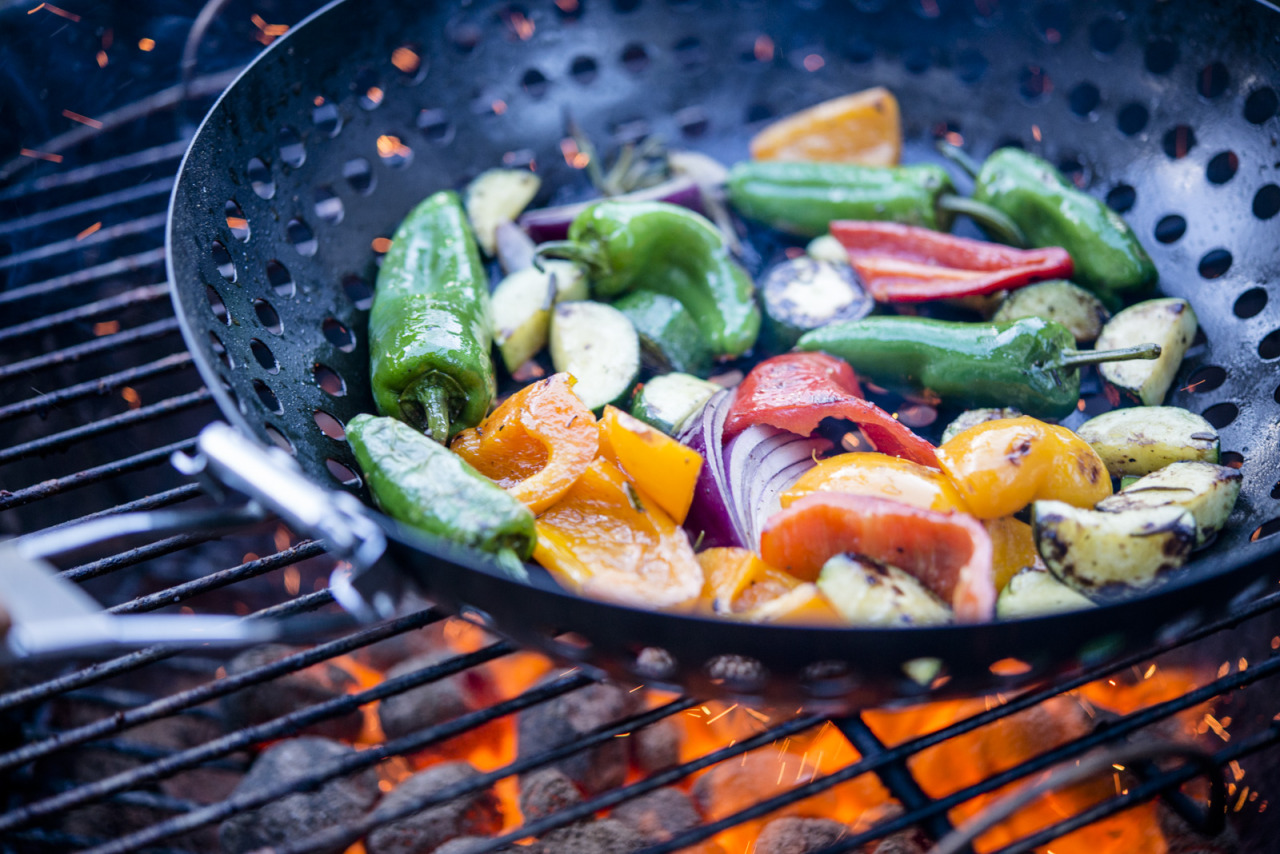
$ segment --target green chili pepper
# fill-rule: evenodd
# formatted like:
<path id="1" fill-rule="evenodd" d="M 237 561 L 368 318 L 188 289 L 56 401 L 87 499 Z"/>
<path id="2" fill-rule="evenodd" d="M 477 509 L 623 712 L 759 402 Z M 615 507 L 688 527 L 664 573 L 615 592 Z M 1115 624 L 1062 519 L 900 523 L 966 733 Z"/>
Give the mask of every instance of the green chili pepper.
<path id="1" fill-rule="evenodd" d="M 473 468 L 460 457 L 397 419 L 360 414 L 346 424 L 346 436 L 378 506 L 392 518 L 431 534 L 467 546 L 494 553 L 505 567 L 515 570 L 523 559 L 529 559 L 536 541 L 535 517 L 527 507 Z"/>
<path id="2" fill-rule="evenodd" d="M 568 240 L 543 244 L 538 250 L 538 256 L 568 258 L 584 265 L 596 296 L 609 299 L 633 290 L 646 290 L 674 297 L 691 314 L 710 351 L 717 357 L 736 357 L 748 352 L 757 340 L 761 319 L 751 278 L 731 257 L 721 233 L 705 218 L 689 210 L 664 202 L 602 201 L 581 212 L 569 227 Z"/>
<path id="3" fill-rule="evenodd" d="M 369 322 L 372 390 L 379 413 L 406 421 L 440 442 L 482 421 L 497 390 L 490 352 L 492 337 L 488 279 L 457 193 L 437 192 L 416 207 L 399 226 L 379 273 Z"/>
<path id="4" fill-rule="evenodd" d="M 1025 233 L 1032 247 L 1064 247 L 1072 257 L 1075 266 L 1074 281 L 1085 286 L 1116 309 L 1121 293 L 1139 293 L 1156 282 L 1157 272 L 1151 259 L 1127 223 L 1102 201 L 1076 188 L 1044 159 L 1017 148 L 1001 148 L 990 155 L 975 176 L 974 200 L 990 205 L 1008 215 Z M 964 166 L 968 158 L 954 158 Z"/>
<path id="5" fill-rule="evenodd" d="M 1003 242 L 1020 247 L 1026 242 L 1013 223 L 1000 212 L 957 195 L 948 173 L 939 166 L 927 164 L 888 167 L 826 162 L 746 161 L 733 165 L 727 181 L 728 200 L 741 215 L 785 232 L 813 238 L 827 232 L 830 222 L 837 220 L 890 221 L 948 232 L 956 214 L 966 214 Z"/>
<path id="6" fill-rule="evenodd" d="M 1157 358 L 1160 348 L 1152 344 L 1107 351 L 1076 351 L 1073 334 L 1059 323 L 1034 316 L 998 324 L 952 322 L 919 317 L 880 316 L 830 324 L 801 336 L 796 348 L 805 351 L 821 351 L 845 360 L 858 374 L 889 389 L 932 392 L 945 401 L 969 408 L 1011 407 L 1038 418 L 1063 418 L 1076 409 L 1080 389 L 1079 366 L 1096 362 Z"/>

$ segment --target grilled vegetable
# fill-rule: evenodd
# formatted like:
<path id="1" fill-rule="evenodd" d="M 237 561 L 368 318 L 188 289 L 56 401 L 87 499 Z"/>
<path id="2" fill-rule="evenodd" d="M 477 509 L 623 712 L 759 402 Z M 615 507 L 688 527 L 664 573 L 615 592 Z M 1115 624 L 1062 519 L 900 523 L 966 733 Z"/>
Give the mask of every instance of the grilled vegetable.
<path id="1" fill-rule="evenodd" d="M 501 223 L 514 221 L 533 199 L 540 188 L 541 180 L 536 174 L 527 170 L 501 169 L 492 169 L 482 173 L 469 183 L 465 192 L 465 208 L 480 248 L 490 257 L 496 253 L 497 229 Z"/>
<path id="2" fill-rule="evenodd" d="M 1097 339 L 1104 325 L 1112 317 L 1100 300 L 1088 291 L 1064 279 L 1055 279 L 1030 285 L 1011 292 L 991 317 L 993 322 L 1005 322 L 1027 317 L 1040 317 L 1059 322 L 1070 330 L 1078 344 L 1090 343 Z"/>
<path id="3" fill-rule="evenodd" d="M 639 337 L 642 363 L 650 370 L 661 373 L 672 371 L 697 374 L 708 372 L 712 362 L 712 356 L 695 321 L 681 303 L 673 297 L 644 290 L 627 294 L 613 303 L 614 308 L 622 312 L 632 323 Z"/>
<path id="4" fill-rule="evenodd" d="M 554 309 L 550 330 L 550 345 L 552 361 L 557 371 L 569 372 L 578 380 L 574 390 L 588 408 L 597 409 L 624 396 L 638 377 L 640 362 L 639 339 L 631 322 L 617 309 L 598 302 L 581 301 L 560 304 Z"/>
<path id="5" fill-rule="evenodd" d="M 1220 440 L 1216 429 L 1202 417 L 1179 407 L 1150 406 L 1113 410 L 1090 419 L 1078 427 L 1076 433 L 1096 450 L 1112 476 L 1145 475 L 1176 461 L 1190 460 L 1218 463 Z"/>
<path id="6" fill-rule="evenodd" d="M 849 261 L 848 253 L 836 238 L 828 233 L 811 240 L 806 247 L 806 254 L 814 260 L 827 262 L 832 264 L 848 266 Z"/>
<path id="7" fill-rule="evenodd" d="M 543 271 L 530 267 L 515 271 L 499 282 L 492 295 L 494 338 L 508 372 L 512 372 L 539 352 L 547 343 L 552 307 L 557 302 L 585 299 L 587 294 L 585 278 L 580 270 L 572 263 L 552 261 L 546 263 Z"/>
<path id="8" fill-rule="evenodd" d="M 823 565 L 817 580 L 818 588 L 845 621 L 856 626 L 896 627 L 944 624 L 952 621 L 953 614 L 946 604 L 911 575 L 895 567 L 850 555 L 835 555 Z"/>
<path id="9" fill-rule="evenodd" d="M 939 511 L 967 510 L 961 496 L 945 475 L 933 468 L 901 458 L 873 452 L 858 452 L 837 455 L 821 461 L 803 474 L 780 496 L 783 509 L 804 496 L 817 492 L 830 492 L 883 497 L 921 508 Z"/>
<path id="10" fill-rule="evenodd" d="M 1170 505 L 1184 508 L 1190 511 L 1196 522 L 1196 546 L 1202 545 L 1224 526 L 1238 498 L 1242 479 L 1241 472 L 1235 469 L 1206 462 L 1183 461 L 1172 463 L 1140 479 L 1099 503 L 1095 509 L 1107 512 L 1124 512 L 1135 509 Z"/>
<path id="11" fill-rule="evenodd" d="M 1033 506 L 1033 525 L 1037 548 L 1050 571 L 1064 583 L 1083 592 L 1104 591 L 1116 587 L 1145 587 L 1155 582 L 1160 574 L 1178 568 L 1185 563 L 1195 543 L 1197 522 L 1188 510 L 1174 506 L 1133 509 L 1114 513 L 1076 507 L 1059 501 L 1037 501 Z"/>
<path id="12" fill-rule="evenodd" d="M 1042 565 L 1036 550 L 1033 532 L 1030 525 L 1012 516 L 1006 516 L 982 522 L 992 540 L 993 558 L 993 580 L 997 590 L 1003 590 L 1013 576 L 1027 566 Z"/>
<path id="13" fill-rule="evenodd" d="M 377 504 L 391 517 L 436 536 L 503 556 L 503 562 L 520 568 L 520 560 L 531 556 L 536 538 L 533 514 L 522 504 L 447 449 L 393 418 L 359 414 L 346 423 L 346 436 Z"/>
<path id="14" fill-rule="evenodd" d="M 783 621 L 810 624 L 840 624 L 840 617 L 814 584 L 802 582 L 787 574 L 767 565 L 751 549 L 723 547 L 706 549 L 697 555 L 706 577 L 701 600 L 713 613 L 753 622 Z"/>
<path id="15" fill-rule="evenodd" d="M 750 141 L 751 156 L 759 160 L 818 161 L 835 161 L 884 166 L 896 165 L 901 154 L 902 134 L 899 107 L 892 93 L 882 87 L 873 88 L 828 100 L 775 121 L 757 133 Z"/>
<path id="16" fill-rule="evenodd" d="M 1097 606 L 1094 602 L 1061 581 L 1045 568 L 1028 566 L 1014 575 L 998 597 L 996 605 L 996 614 L 999 619 L 1014 619 L 1079 610 Z"/>
<path id="17" fill-rule="evenodd" d="M 1104 351 L 1076 351 L 1072 334 L 1057 322 L 1032 317 L 1002 324 L 952 322 L 921 317 L 877 316 L 855 321 L 833 323 L 803 335 L 796 345 L 799 350 L 825 352 L 847 361 L 858 374 L 884 387 L 917 392 L 928 390 L 947 402 L 970 407 L 1013 407 L 1038 418 L 1062 418 L 1075 410 L 1080 394 L 1079 366 L 1113 359 L 1146 359 L 1158 352 L 1153 346 Z"/>
<path id="18" fill-rule="evenodd" d="M 1013 515 L 1035 500 L 1054 499 L 1078 507 L 1091 507 L 1112 492 L 1111 480 L 1101 459 L 1092 447 L 1067 428 L 1049 424 L 1024 416 L 1016 419 L 986 422 L 965 430 L 940 447 L 937 452 L 939 463 L 964 500 L 970 512 L 980 519 L 988 520 Z"/>
<path id="19" fill-rule="evenodd" d="M 1162 403 L 1186 352 L 1195 336 L 1198 321 L 1189 303 L 1184 299 L 1166 298 L 1141 302 L 1119 312 L 1104 327 L 1095 345 L 1099 349 L 1128 346 L 1140 342 L 1152 342 L 1162 348 L 1159 358 L 1150 362 L 1102 365 L 1098 371 L 1106 382 L 1108 396 L 1114 406 L 1127 399 L 1151 407 Z"/>
<path id="20" fill-rule="evenodd" d="M 779 264 L 767 273 L 762 288 L 766 327 L 774 342 L 782 348 L 790 348 L 803 333 L 837 320 L 856 320 L 869 314 L 875 305 L 861 286 L 856 275 L 848 264 L 837 265 L 802 256 Z"/>
<path id="21" fill-rule="evenodd" d="M 718 385 L 681 372 L 657 376 L 637 387 L 631 406 L 631 414 L 640 420 L 670 435 L 676 435 L 691 416 L 698 412 L 711 396 L 721 389 Z"/>
<path id="22" fill-rule="evenodd" d="M 1015 408 L 978 408 L 964 411 L 951 422 L 944 430 L 941 436 L 941 442 L 945 444 L 961 432 L 973 426 L 990 421 L 1017 418 L 1024 414 Z"/>
<path id="23" fill-rule="evenodd" d="M 661 202 L 634 202 L 604 201 L 587 208 L 574 221 L 566 241 L 543 244 L 539 249 L 541 257 L 561 257 L 580 262 L 587 270 L 596 296 L 613 299 L 631 290 L 650 290 L 676 298 L 684 305 L 699 327 L 705 342 L 716 357 L 736 357 L 748 352 L 755 343 L 760 324 L 760 314 L 754 299 L 754 286 L 750 276 L 732 258 L 721 233 L 706 218 L 685 209 Z"/>
<path id="24" fill-rule="evenodd" d="M 491 348 L 491 309 L 487 277 L 459 199 L 454 192 L 438 192 L 417 206 L 398 228 L 378 275 L 369 323 L 372 394 L 379 413 L 402 419 L 442 443 L 461 430 L 475 425 L 485 416 L 496 390 Z"/>
<path id="25" fill-rule="evenodd" d="M 615 407 L 606 406 L 599 424 L 601 437 L 600 448 L 602 455 L 619 465 L 645 497 L 650 498 L 679 524 L 683 523 L 693 499 L 694 491 L 703 463 L 702 455 Z"/>
<path id="26" fill-rule="evenodd" d="M 1031 282 L 1071 275 L 1072 257 L 1063 249 L 1054 247 L 1026 250 L 945 234 L 923 227 L 885 222 L 840 220 L 830 223 L 831 233 L 848 251 L 851 264 L 866 289 L 878 302 L 905 303 L 978 296 L 1021 287 Z"/>

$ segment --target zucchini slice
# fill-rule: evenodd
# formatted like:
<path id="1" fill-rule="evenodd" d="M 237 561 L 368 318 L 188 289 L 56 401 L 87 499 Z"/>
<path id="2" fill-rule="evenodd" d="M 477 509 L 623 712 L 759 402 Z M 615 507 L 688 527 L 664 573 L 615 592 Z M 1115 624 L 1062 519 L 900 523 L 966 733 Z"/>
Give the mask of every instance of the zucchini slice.
<path id="1" fill-rule="evenodd" d="M 1197 330 L 1197 318 L 1189 303 L 1180 298 L 1163 298 L 1138 303 L 1116 314 L 1104 327 L 1095 344 L 1097 351 L 1153 343 L 1161 346 L 1161 355 L 1153 360 L 1137 360 L 1102 363 L 1098 371 L 1108 385 L 1108 393 L 1115 403 L 1125 399 L 1151 407 L 1162 403 Z"/>
<path id="2" fill-rule="evenodd" d="M 1178 461 L 1145 476 L 1097 504 L 1095 509 L 1107 512 L 1124 512 L 1134 509 L 1173 505 L 1189 510 L 1196 521 L 1196 546 L 1203 545 L 1224 525 L 1236 503 L 1241 487 L 1242 475 L 1239 470 L 1206 462 Z"/>
<path id="3" fill-rule="evenodd" d="M 675 298 L 650 291 L 638 290 L 630 293 L 615 301 L 612 305 L 630 319 L 640 339 L 642 362 L 646 368 L 658 373 L 675 372 L 698 374 L 709 371 L 712 363 L 712 354 L 690 312 Z"/>
<path id="4" fill-rule="evenodd" d="M 1025 567 L 1012 577 L 997 599 L 996 608 L 997 617 L 1001 619 L 1013 619 L 1079 610 L 1096 606 L 1094 602 L 1061 581 L 1046 569 L 1038 567 Z"/>
<path id="5" fill-rule="evenodd" d="M 613 306 L 591 301 L 562 302 L 554 308 L 550 328 L 550 351 L 555 370 L 569 373 L 577 380 L 573 390 L 589 409 L 596 410 L 623 397 L 634 383 L 639 373 L 640 359 L 639 339 L 632 322 Z"/>
<path id="6" fill-rule="evenodd" d="M 788 349 L 806 332 L 835 321 L 856 320 L 868 315 L 874 307 L 874 301 L 863 289 L 851 266 L 847 264 L 839 265 L 803 256 L 778 264 L 767 273 L 761 289 L 767 325 L 774 340 Z"/>
<path id="7" fill-rule="evenodd" d="M 1081 424 L 1076 433 L 1096 450 L 1112 476 L 1145 475 L 1178 461 L 1219 462 L 1220 440 L 1216 430 L 1205 418 L 1179 407 L 1151 406 L 1112 410 L 1097 416 Z"/>
<path id="8" fill-rule="evenodd" d="M 494 323 L 494 339 L 508 372 L 512 372 L 538 353 L 547 343 L 553 305 L 560 302 L 585 299 L 587 292 L 586 278 L 580 268 L 570 262 L 547 261 L 543 272 L 531 267 L 513 272 L 502 280 L 494 290 L 491 301 Z"/>
<path id="9" fill-rule="evenodd" d="M 946 426 L 942 434 L 940 442 L 944 444 L 964 430 L 979 424 L 997 420 L 1012 419 L 1022 416 L 1022 412 L 1014 408 L 980 408 L 964 411 Z"/>
<path id="10" fill-rule="evenodd" d="M 1041 282 L 1011 291 L 990 320 L 997 322 L 1011 321 L 1027 317 L 1040 317 L 1058 322 L 1070 330 L 1078 343 L 1087 343 L 1096 340 L 1111 316 L 1100 300 L 1088 291 L 1069 281 L 1060 279 Z"/>
<path id="11" fill-rule="evenodd" d="M 687 419 L 700 410 L 707 400 L 722 388 L 718 385 L 688 374 L 680 373 L 670 373 L 650 379 L 636 389 L 630 410 L 631 415 L 669 435 L 676 435 Z"/>
<path id="12" fill-rule="evenodd" d="M 839 614 L 850 624 L 862 626 L 912 626 L 950 623 L 953 618 L 952 611 L 946 604 L 911 575 L 900 569 L 849 555 L 835 555 L 824 564 L 817 580 L 818 587 Z"/>
<path id="13" fill-rule="evenodd" d="M 470 182 L 465 191 L 465 209 L 479 245 L 486 255 L 492 257 L 496 250 L 496 231 L 501 223 L 515 220 L 536 195 L 541 185 L 541 179 L 535 173 L 521 169 L 491 169 L 482 173 Z"/>
<path id="14" fill-rule="evenodd" d="M 1166 506 L 1111 512 L 1078 508 L 1060 501 L 1038 501 L 1033 504 L 1032 521 L 1036 547 L 1049 570 L 1062 582 L 1082 592 L 1105 591 L 1114 588 L 1141 588 L 1153 584 L 1162 573 L 1178 568 L 1185 563 L 1195 543 L 1196 523 L 1191 513 L 1182 507 Z"/>

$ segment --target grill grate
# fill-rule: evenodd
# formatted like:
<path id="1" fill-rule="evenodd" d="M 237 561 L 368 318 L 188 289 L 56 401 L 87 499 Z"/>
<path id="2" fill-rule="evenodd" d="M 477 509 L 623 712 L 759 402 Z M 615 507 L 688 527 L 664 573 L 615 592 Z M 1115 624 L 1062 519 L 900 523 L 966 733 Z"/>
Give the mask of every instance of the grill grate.
<path id="1" fill-rule="evenodd" d="M 15 536 L 107 514 L 200 501 L 201 493 L 163 465 L 173 451 L 189 448 L 197 429 L 218 414 L 194 373 L 158 281 L 164 256 L 159 225 L 183 142 L 175 141 L 58 170 L 42 163 L 39 176 L 0 189 L 7 213 L 0 232 L 13 249 L 0 256 L 0 302 L 7 322 L 0 335 L 0 493 L 0 531 Z M 514 653 L 500 641 L 362 690 L 173 750 L 130 740 L 140 727 L 184 716 L 217 722 L 221 717 L 205 704 L 236 691 L 440 622 L 444 616 L 430 607 L 230 676 L 217 673 L 221 660 L 159 647 L 37 675 L 14 672 L 0 697 L 0 714 L 19 723 L 20 742 L 0 746 L 0 773 L 9 785 L 0 818 L 0 845 L 5 851 L 183 852 L 206 849 L 211 838 L 193 833 L 269 800 L 428 746 L 590 684 L 590 677 L 574 671 L 466 715 L 363 750 L 288 785 L 203 803 L 165 793 L 158 784 L 196 768 L 241 773 L 250 747 Z M 1177 650 L 1200 651 L 1227 632 L 1223 646 L 1257 659 L 1251 638 L 1270 634 L 1280 612 L 1280 592 L 1240 605 L 1231 617 L 1066 681 L 1006 699 L 979 714 L 891 747 L 881 742 L 861 715 L 837 723 L 862 756 L 858 761 L 692 829 L 646 851 L 676 851 L 864 774 L 876 773 L 905 810 L 841 841 L 830 851 L 846 851 L 914 825 L 937 837 L 950 830 L 947 811 L 971 799 L 1121 742 L 1182 710 L 1241 691 L 1271 692 L 1280 657 L 1253 661 L 1178 697 L 1113 719 L 1101 728 L 941 798 L 929 798 L 911 773 L 910 761 L 926 750 L 1099 679 L 1111 678 Z M 285 571 L 333 564 L 318 544 L 258 526 L 219 540 L 202 534 L 167 537 L 69 568 L 64 576 L 85 583 L 118 614 L 188 606 L 213 613 L 240 609 L 254 619 L 334 608 L 329 591 L 289 589 Z M 588 733 L 571 745 L 529 756 L 378 816 L 293 842 L 278 851 L 301 852 L 347 844 L 401 816 L 467 794 L 699 706 L 686 696 Z M 488 841 L 475 851 L 494 851 L 515 840 L 559 828 L 712 767 L 826 725 L 823 718 L 799 713 L 697 759 L 644 777 Z M 1198 807 L 1177 788 L 1199 772 L 1181 763 L 1150 774 L 1133 788 L 1002 850 L 1017 851 L 1048 843 L 1062 833 L 1160 795 L 1192 824 L 1205 824 Z M 59 828 L 58 818 L 100 802 L 165 815 L 145 829 L 101 838 Z M 84 781 L 56 776 L 50 764 L 93 750 L 133 760 L 136 765 Z M 1212 755 L 1218 769 L 1274 746 L 1280 733 L 1268 720 L 1253 732 L 1237 735 Z M 67 726 L 53 724 L 51 708 L 71 702 L 93 709 L 93 721 Z M 227 82 L 220 76 L 191 89 L 207 96 Z M 101 215 L 102 228 L 78 240 L 76 234 Z M 118 322 L 117 330 L 92 337 L 99 322 Z M 132 408 L 126 389 L 150 401 Z M 141 173 L 151 177 L 121 189 Z"/>

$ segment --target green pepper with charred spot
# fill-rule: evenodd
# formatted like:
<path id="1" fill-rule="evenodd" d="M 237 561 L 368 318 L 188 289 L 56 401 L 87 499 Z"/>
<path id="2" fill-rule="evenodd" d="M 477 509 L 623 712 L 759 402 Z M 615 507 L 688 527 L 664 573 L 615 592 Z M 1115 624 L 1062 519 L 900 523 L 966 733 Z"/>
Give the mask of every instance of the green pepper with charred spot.
<path id="1" fill-rule="evenodd" d="M 879 316 L 853 321 L 833 323 L 802 335 L 795 348 L 804 351 L 821 351 L 844 360 L 861 376 L 885 388 L 935 394 L 945 402 L 969 408 L 1012 407 L 1036 418 L 1062 418 L 1075 411 L 1080 393 L 1079 366 L 1098 362 L 1157 358 L 1161 349 L 1153 343 L 1107 351 L 1076 351 L 1073 333 L 1059 323 L 1034 316 L 1006 323 L 962 323 L 919 317 Z"/>
<path id="2" fill-rule="evenodd" d="M 488 279 L 461 203 L 455 192 L 441 191 L 419 204 L 399 226 L 379 272 L 369 321 L 372 392 L 379 413 L 407 422 L 441 443 L 484 419 L 497 388 L 491 356 L 492 326 Z"/>
<path id="3" fill-rule="evenodd" d="M 346 436 L 377 505 L 392 518 L 438 537 L 495 554 L 504 568 L 518 575 L 524 572 L 520 561 L 530 558 L 536 541 L 535 517 L 527 507 L 473 468 L 458 455 L 396 419 L 359 414 L 346 424 Z"/>
<path id="4" fill-rule="evenodd" d="M 678 206 L 662 202 L 605 201 L 592 205 L 577 216 L 569 228 L 568 240 L 541 244 L 537 256 L 566 258 L 584 265 L 595 296 L 608 300 L 634 290 L 646 290 L 676 298 L 690 314 L 714 357 L 740 357 L 755 345 L 761 322 L 751 277 L 732 258 L 721 232 L 703 216 Z"/>

